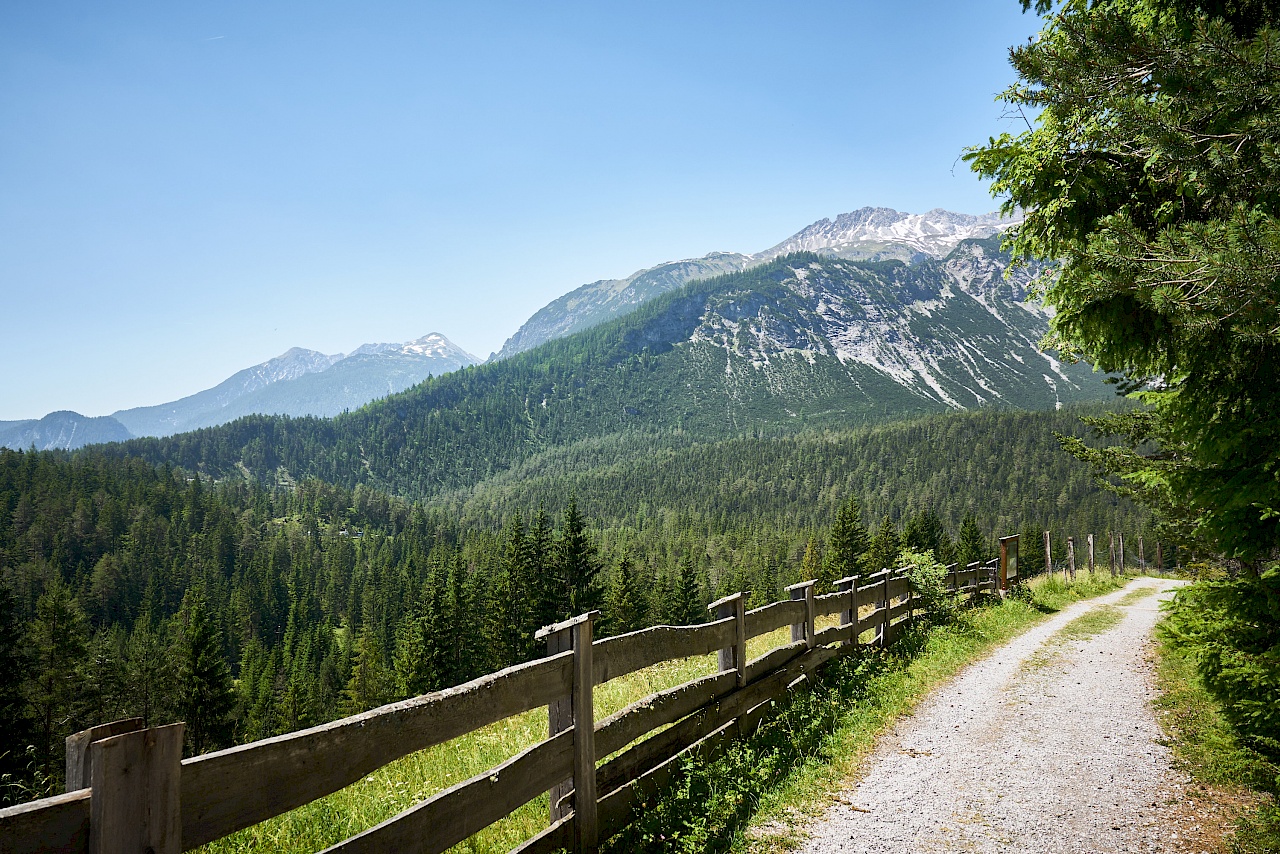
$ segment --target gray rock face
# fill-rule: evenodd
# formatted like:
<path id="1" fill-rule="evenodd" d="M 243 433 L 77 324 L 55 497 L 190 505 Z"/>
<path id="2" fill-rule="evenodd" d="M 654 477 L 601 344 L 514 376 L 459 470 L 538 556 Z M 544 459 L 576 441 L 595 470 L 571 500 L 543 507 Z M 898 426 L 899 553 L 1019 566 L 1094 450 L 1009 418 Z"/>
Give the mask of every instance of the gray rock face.
<path id="1" fill-rule="evenodd" d="M 47 415 L 40 419 L 0 422 L 0 446 L 20 450 L 34 447 L 38 450 L 73 450 L 86 445 L 122 441 L 132 438 L 130 432 L 116 419 L 110 416 L 88 417 L 72 411 L 59 411 Z"/>
<path id="2" fill-rule="evenodd" d="M 645 302 L 696 279 L 747 269 L 793 252 L 806 251 L 855 260 L 880 260 L 895 259 L 911 262 L 945 257 L 964 240 L 989 237 L 1017 222 L 995 214 L 967 215 L 936 209 L 924 214 L 907 214 L 887 208 L 864 208 L 814 223 L 771 248 L 755 254 L 716 252 L 699 258 L 670 262 L 637 272 L 624 279 L 607 279 L 583 285 L 540 309 L 508 340 L 494 358 L 501 359 L 625 314 Z"/>

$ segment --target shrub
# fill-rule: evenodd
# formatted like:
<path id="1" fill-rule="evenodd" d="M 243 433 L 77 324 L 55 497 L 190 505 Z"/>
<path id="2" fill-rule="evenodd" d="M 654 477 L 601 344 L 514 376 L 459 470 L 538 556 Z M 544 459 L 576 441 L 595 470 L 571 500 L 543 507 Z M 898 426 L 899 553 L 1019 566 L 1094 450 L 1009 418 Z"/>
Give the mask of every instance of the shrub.
<path id="1" fill-rule="evenodd" d="M 947 571 L 945 566 L 936 559 L 932 550 L 920 552 L 907 550 L 901 553 L 898 560 L 898 567 L 905 570 L 913 591 L 918 599 L 920 608 L 929 622 L 939 624 L 950 622 L 956 616 L 956 597 L 946 589 Z"/>
<path id="2" fill-rule="evenodd" d="M 1200 580 L 1180 590 L 1171 603 L 1168 617 L 1159 628 L 1166 639 L 1192 657 L 1207 688 L 1221 704 L 1223 715 L 1239 734 L 1243 743 L 1273 761 L 1280 760 L 1280 650 L 1280 563 L 1254 576 L 1220 580 Z"/>

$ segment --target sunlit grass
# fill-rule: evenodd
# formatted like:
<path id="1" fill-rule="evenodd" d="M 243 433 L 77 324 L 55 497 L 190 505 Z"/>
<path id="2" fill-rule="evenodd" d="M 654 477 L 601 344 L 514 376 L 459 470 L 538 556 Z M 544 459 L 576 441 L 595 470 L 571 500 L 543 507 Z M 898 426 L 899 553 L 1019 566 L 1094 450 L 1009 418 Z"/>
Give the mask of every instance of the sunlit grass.
<path id="1" fill-rule="evenodd" d="M 215 854 L 270 851 L 291 854 L 318 851 L 374 826 L 438 792 L 487 770 L 547 737 L 547 710 L 536 709 L 485 727 L 467 735 L 395 761 L 341 791 L 210 844 L 200 850 Z M 707 655 L 657 664 L 596 687 L 594 694 L 595 720 L 600 720 L 649 695 L 716 672 L 716 655 Z M 504 852 L 547 827 L 548 803 L 544 794 L 452 849 L 461 852 Z M 1102 588 L 1114 589 L 1100 578 L 1079 580 L 1075 585 L 1063 586 L 1061 582 L 1032 581 L 1038 601 L 1051 602 L 1053 608 Z M 748 640 L 748 659 L 756 658 L 775 648 L 790 643 L 790 628 L 785 627 Z M 838 614 L 817 618 L 817 631 L 839 624 Z M 859 640 L 871 643 L 874 632 L 866 631 Z M 874 609 L 869 605 L 859 609 L 863 618 Z"/>

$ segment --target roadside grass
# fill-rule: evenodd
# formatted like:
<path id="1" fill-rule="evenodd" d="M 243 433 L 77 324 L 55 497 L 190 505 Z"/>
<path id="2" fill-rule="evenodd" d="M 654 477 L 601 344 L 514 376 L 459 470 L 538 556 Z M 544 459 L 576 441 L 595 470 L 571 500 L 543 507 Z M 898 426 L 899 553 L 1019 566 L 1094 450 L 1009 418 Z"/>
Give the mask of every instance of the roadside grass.
<path id="1" fill-rule="evenodd" d="M 915 627 L 889 650 L 867 650 L 863 655 L 835 660 L 808 691 L 795 692 L 755 734 L 711 761 L 687 760 L 677 782 L 627 828 L 602 848 L 608 852 L 788 851 L 802 839 L 804 826 L 833 803 L 834 793 L 851 777 L 872 748 L 875 738 L 902 716 L 910 713 L 931 691 L 968 664 L 1072 602 L 1110 592 L 1128 583 L 1129 578 L 1084 572 L 1071 584 L 1058 577 L 1031 580 L 1021 595 L 964 609 L 949 625 Z"/>
<path id="2" fill-rule="evenodd" d="M 688 839 L 707 838 L 710 850 L 744 850 L 747 820 L 777 823 L 793 812 L 825 807 L 830 784 L 842 777 L 869 748 L 874 736 L 915 705 L 931 688 L 983 653 L 1071 602 L 1113 590 L 1127 580 L 1083 573 L 1070 585 L 1057 578 L 1032 580 L 1024 597 L 962 610 L 955 623 L 927 631 L 913 630 L 890 650 L 835 662 L 811 692 L 800 692 L 753 738 L 733 748 L 726 757 L 684 774 L 674 791 L 700 792 L 703 785 L 716 788 L 711 800 L 689 802 L 683 814 L 660 808 L 654 816 L 667 816 L 676 828 L 667 839 L 664 831 L 633 850 L 704 850 L 700 845 L 681 847 Z M 546 711 L 540 708 L 483 728 L 453 741 L 403 757 L 336 793 L 198 849 L 209 854 L 237 854 L 266 851 L 299 854 L 318 851 L 380 823 L 432 795 L 487 770 L 546 737 Z M 716 671 L 715 655 L 658 664 L 596 688 L 595 713 L 597 721 L 652 693 Z M 546 827 L 547 798 L 540 796 L 451 850 L 458 852 L 505 852 Z M 749 640 L 750 658 L 790 641 L 788 628 Z M 732 780 L 715 780 L 720 768 L 735 768 Z M 692 821 L 704 825 L 704 832 L 692 834 L 682 827 Z M 838 621 L 835 615 L 818 619 L 819 630 Z M 610 850 L 632 850 L 618 841 Z M 737 757 L 735 767 L 719 764 Z M 732 816 L 722 811 L 733 800 Z M 647 816 L 644 827 L 657 827 Z"/>
<path id="3" fill-rule="evenodd" d="M 1166 640 L 1157 642 L 1157 685 L 1160 695 L 1154 705 L 1176 761 L 1202 788 L 1201 797 L 1235 820 L 1235 829 L 1229 841 L 1233 854 L 1261 854 L 1280 851 L 1280 767 L 1240 744 L 1199 677 L 1193 660 Z"/>
<path id="4" fill-rule="evenodd" d="M 1111 605 L 1103 605 L 1093 609 L 1069 622 L 1052 636 L 1044 645 L 1027 659 L 1023 666 L 1024 671 L 1046 667 L 1057 659 L 1064 645 L 1072 641 L 1083 641 L 1102 633 L 1117 625 L 1124 617 L 1123 611 L 1118 607 Z M 1130 598 L 1134 593 L 1141 592 L 1146 596 L 1146 591 L 1132 591 L 1123 598 Z"/>
<path id="5" fill-rule="evenodd" d="M 541 708 L 498 722 L 450 742 L 405 756 L 336 793 L 197 849 L 208 854 L 242 854 L 246 852 L 281 852 L 285 854 L 310 854 L 368 829 L 440 791 L 487 770 L 547 737 L 547 712 Z M 660 663 L 597 687 L 593 695 L 597 721 L 650 694 L 717 671 L 716 655 Z M 461 852 L 506 852 L 546 827 L 548 810 L 547 796 L 539 797 L 452 849 Z M 791 641 L 789 629 L 785 628 L 749 640 L 748 653 L 752 658 Z M 818 621 L 822 628 L 839 618 Z"/>

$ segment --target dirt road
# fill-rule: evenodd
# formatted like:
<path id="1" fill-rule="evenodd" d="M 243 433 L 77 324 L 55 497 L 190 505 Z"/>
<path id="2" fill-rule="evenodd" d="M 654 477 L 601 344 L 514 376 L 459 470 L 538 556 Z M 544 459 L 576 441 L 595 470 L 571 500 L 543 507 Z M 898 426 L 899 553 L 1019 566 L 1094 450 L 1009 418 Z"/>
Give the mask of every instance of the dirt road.
<path id="1" fill-rule="evenodd" d="M 866 766 L 866 774 L 811 830 L 812 836 L 800 850 L 812 854 L 839 852 L 1161 852 L 1188 850 L 1165 812 L 1178 809 L 1186 780 L 1171 770 L 1170 757 L 1149 704 L 1153 692 L 1148 643 L 1161 599 L 1167 598 L 1178 582 L 1140 577 L 1122 591 L 1071 606 L 961 673 L 882 739 Z"/>

